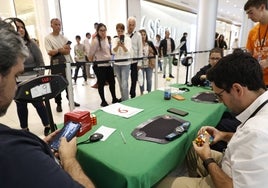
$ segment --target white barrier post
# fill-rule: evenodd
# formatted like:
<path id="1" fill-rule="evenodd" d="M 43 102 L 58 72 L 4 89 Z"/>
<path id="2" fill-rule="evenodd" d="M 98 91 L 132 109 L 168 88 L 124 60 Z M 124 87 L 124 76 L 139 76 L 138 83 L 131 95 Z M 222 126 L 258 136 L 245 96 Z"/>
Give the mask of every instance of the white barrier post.
<path id="1" fill-rule="evenodd" d="M 74 100 L 73 91 L 72 82 L 71 67 L 71 63 L 66 63 L 66 68 L 65 70 L 66 74 L 66 78 L 68 82 L 67 91 L 68 89 L 68 95 L 69 105 L 70 111 L 73 111 L 74 109 Z"/>
<path id="2" fill-rule="evenodd" d="M 180 64 L 180 52 L 177 59 L 177 72 L 176 83 L 179 84 L 179 70 L 180 66 L 179 68 Z M 176 56 L 175 54 L 174 59 Z"/>
<path id="3" fill-rule="evenodd" d="M 155 82 L 154 86 L 154 90 L 156 90 L 158 87 L 158 55 L 156 55 L 155 58 L 155 79 L 154 84 Z"/>

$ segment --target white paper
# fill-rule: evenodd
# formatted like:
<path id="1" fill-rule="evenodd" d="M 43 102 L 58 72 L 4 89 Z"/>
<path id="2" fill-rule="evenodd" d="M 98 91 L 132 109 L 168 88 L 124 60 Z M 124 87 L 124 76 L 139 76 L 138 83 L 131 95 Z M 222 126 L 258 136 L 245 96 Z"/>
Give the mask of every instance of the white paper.
<path id="1" fill-rule="evenodd" d="M 103 139 L 102 137 L 101 141 L 105 141 L 116 129 L 114 128 L 110 128 L 102 125 L 100 128 L 95 131 L 95 133 L 99 133 L 103 135 Z"/>
<path id="2" fill-rule="evenodd" d="M 110 105 L 102 108 L 100 109 L 106 112 L 111 114 L 116 115 L 127 118 L 129 118 L 133 116 L 142 111 L 144 110 L 142 109 L 136 108 L 124 105 L 120 103 L 117 103 Z"/>

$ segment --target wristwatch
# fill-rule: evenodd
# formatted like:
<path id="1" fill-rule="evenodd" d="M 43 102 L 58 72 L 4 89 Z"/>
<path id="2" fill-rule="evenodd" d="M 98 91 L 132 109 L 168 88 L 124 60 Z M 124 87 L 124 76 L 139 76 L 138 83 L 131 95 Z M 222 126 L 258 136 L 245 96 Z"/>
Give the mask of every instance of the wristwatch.
<path id="1" fill-rule="evenodd" d="M 211 163 L 216 163 L 216 162 L 213 158 L 209 158 L 203 161 L 203 165 L 208 172 L 208 165 Z"/>

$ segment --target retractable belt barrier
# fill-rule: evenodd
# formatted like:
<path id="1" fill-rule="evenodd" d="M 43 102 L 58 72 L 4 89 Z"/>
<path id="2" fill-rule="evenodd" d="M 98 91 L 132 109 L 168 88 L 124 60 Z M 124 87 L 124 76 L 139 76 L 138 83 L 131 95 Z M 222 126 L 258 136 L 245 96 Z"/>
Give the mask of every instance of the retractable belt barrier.
<path id="1" fill-rule="evenodd" d="M 81 62 L 71 63 L 71 66 L 75 66 L 74 67 L 78 65 L 78 66 L 88 64 L 104 64 L 108 62 L 112 64 L 116 62 L 120 62 L 131 61 L 136 63 L 138 61 L 142 60 L 153 59 L 157 57 L 155 56 L 142 56 L 144 57 L 127 58 L 121 59 L 117 59 L 106 61 L 99 61 L 85 62 Z M 51 66 L 52 65 L 41 66 L 33 68 L 29 67 L 25 67 L 24 72 L 35 71 L 39 71 L 43 70 L 50 69 L 55 66 L 65 68 L 66 66 L 66 64 L 57 64 L 59 65 L 55 65 Z M 187 54 L 205 53 L 210 52 L 210 50 L 204 50 L 206 51 L 202 51 L 188 52 Z M 173 56 L 180 55 L 180 53 L 171 53 L 170 56 Z"/>

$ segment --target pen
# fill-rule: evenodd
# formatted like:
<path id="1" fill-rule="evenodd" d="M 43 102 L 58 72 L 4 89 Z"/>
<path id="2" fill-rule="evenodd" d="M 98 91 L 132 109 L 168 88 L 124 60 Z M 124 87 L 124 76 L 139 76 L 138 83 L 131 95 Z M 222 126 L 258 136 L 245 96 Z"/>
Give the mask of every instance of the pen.
<path id="1" fill-rule="evenodd" d="M 126 140 L 124 136 L 122 131 L 120 131 L 120 134 L 124 143 L 125 144 L 126 144 Z"/>

